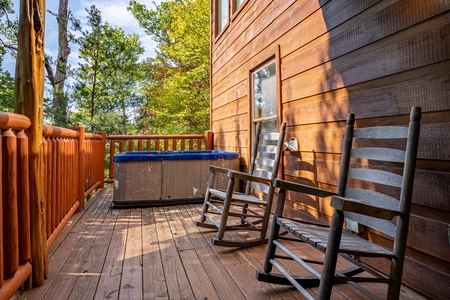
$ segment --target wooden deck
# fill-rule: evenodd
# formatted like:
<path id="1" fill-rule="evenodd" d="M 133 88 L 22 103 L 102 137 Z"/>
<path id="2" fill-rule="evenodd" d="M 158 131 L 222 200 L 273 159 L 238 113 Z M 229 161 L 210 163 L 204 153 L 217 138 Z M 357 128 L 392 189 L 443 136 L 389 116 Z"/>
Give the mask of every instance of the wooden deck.
<path id="1" fill-rule="evenodd" d="M 200 205 L 190 205 L 139 209 L 111 209 L 112 197 L 112 189 L 108 188 L 100 191 L 87 203 L 85 211 L 75 214 L 51 249 L 49 255 L 49 276 L 44 286 L 15 295 L 14 299 L 176 299 L 303 299 L 302 295 L 291 287 L 258 282 L 255 278 L 255 270 L 261 269 L 265 253 L 265 246 L 242 249 L 232 249 L 211 246 L 210 241 L 215 232 L 195 227 L 195 222 L 199 217 Z M 364 295 L 350 285 L 340 285 L 333 295 L 333 299 L 365 299 Z M 377 298 L 385 298 L 385 288 L 381 285 L 372 284 L 369 289 Z M 425 299 L 404 286 L 401 293 L 401 299 Z M 313 255 L 313 249 L 306 244 L 297 250 Z"/>

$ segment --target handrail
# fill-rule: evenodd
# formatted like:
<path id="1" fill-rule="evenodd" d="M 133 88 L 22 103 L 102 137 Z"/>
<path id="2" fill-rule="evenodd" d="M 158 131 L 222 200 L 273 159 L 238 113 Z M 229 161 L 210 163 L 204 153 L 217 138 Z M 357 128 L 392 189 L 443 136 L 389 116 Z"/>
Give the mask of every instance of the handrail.
<path id="1" fill-rule="evenodd" d="M 212 150 L 213 146 L 213 136 L 212 131 L 208 131 L 204 134 L 164 135 L 111 135 L 106 137 L 110 144 L 109 149 L 109 169 L 108 178 L 104 181 L 111 184 L 114 180 L 114 155 L 127 151 L 157 150 L 155 151 L 163 150 L 167 151 L 172 150 L 199 150 L 203 149 L 208 150 Z M 116 141 L 119 145 L 119 149 L 116 148 Z M 125 148 L 125 143 L 128 142 L 127 148 Z"/>
<path id="2" fill-rule="evenodd" d="M 24 130 L 28 128 L 31 124 L 31 121 L 26 116 L 14 113 L 0 112 L 0 129 Z"/>
<path id="3" fill-rule="evenodd" d="M 162 139 L 160 140 L 169 139 L 173 139 L 174 137 L 181 140 L 182 139 L 204 139 L 206 135 L 200 134 L 185 134 L 183 135 L 111 135 L 107 137 L 108 139 L 113 140 L 131 140 L 129 139 L 138 140 L 144 140 L 151 139 L 149 140 Z"/>
<path id="4" fill-rule="evenodd" d="M 60 127 L 48 125 L 43 124 L 43 136 L 46 137 L 52 137 L 71 138 L 77 138 L 79 137 L 79 133 L 77 131 Z"/>

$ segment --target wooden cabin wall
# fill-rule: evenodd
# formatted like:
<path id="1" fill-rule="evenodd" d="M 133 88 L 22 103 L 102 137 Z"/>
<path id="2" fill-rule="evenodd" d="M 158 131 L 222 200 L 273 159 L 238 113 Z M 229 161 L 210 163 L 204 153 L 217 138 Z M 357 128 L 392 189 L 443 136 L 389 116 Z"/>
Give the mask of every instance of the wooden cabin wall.
<path id="1" fill-rule="evenodd" d="M 215 148 L 241 152 L 243 168 L 247 164 L 250 141 L 250 71 L 271 57 L 276 57 L 279 71 L 280 121 L 286 121 L 288 126 L 286 138 L 297 137 L 299 144 L 300 152 L 284 153 L 282 175 L 285 179 L 309 184 L 332 190 L 336 188 L 343 131 L 348 113 L 356 113 L 356 125 L 361 127 L 374 125 L 407 124 L 411 106 L 422 106 L 423 115 L 406 264 L 403 279 L 406 284 L 434 299 L 443 299 L 450 294 L 450 250 L 448 233 L 450 220 L 450 42 L 450 1 L 396 0 L 333 1 L 317 0 L 285 0 L 281 1 L 259 0 L 247 0 L 231 18 L 226 28 L 219 33 L 214 28 L 216 1 L 211 1 L 211 121 Z M 290 194 L 288 204 L 295 211 L 303 211 L 310 216 L 325 220 L 329 219 L 331 212 L 326 203 Z M 381 237 L 373 236 L 381 243 L 386 243 Z"/>

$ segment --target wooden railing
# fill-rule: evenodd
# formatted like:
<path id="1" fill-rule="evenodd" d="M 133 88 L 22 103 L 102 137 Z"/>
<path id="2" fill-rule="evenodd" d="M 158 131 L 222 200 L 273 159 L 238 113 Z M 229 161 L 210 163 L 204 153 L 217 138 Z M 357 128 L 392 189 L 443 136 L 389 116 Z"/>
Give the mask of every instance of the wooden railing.
<path id="1" fill-rule="evenodd" d="M 23 115 L 0 112 L 0 127 L 2 131 L 0 149 L 0 165 L 2 172 L 0 190 L 0 299 L 7 299 L 24 283 L 32 272 L 31 257 L 30 202 L 28 159 L 28 139 L 25 131 L 30 125 L 30 120 Z M 45 219 L 45 231 L 42 236 L 47 236 L 47 249 L 49 249 L 73 214 L 84 207 L 84 199 L 95 189 L 104 187 L 104 175 L 105 134 L 95 134 L 85 133 L 83 127 L 78 127 L 73 130 L 52 126 L 44 125 L 42 150 L 44 167 Z"/>
<path id="2" fill-rule="evenodd" d="M 2 171 L 0 191 L 0 299 L 7 298 L 8 295 L 12 295 L 28 277 L 31 273 L 32 269 L 30 261 L 31 255 L 29 186 L 28 167 L 28 139 L 24 131 L 31 125 L 30 120 L 22 115 L 0 112 L 0 128 L 2 131 L 1 138 L 0 153 L 1 171 Z"/>
<path id="3" fill-rule="evenodd" d="M 36 234 L 47 237 L 47 251 L 50 249 L 57 237 L 75 212 L 83 209 L 85 199 L 94 190 L 104 186 L 104 170 L 106 139 L 105 133 L 96 134 L 86 133 L 83 127 L 68 129 L 53 126 L 43 125 L 43 136 L 42 149 L 44 186 L 45 208 L 45 228 L 36 233 L 31 230 L 30 203 L 29 147 L 26 132 L 31 123 L 27 117 L 17 114 L 0 112 L 1 141 L 0 146 L 0 168 L 2 172 L 0 188 L 0 299 L 8 299 L 20 286 L 26 282 L 32 272 L 31 253 L 31 242 Z M 112 183 L 114 169 L 113 156 L 119 152 L 140 150 L 185 150 L 212 149 L 212 132 L 206 132 L 205 135 L 193 135 L 139 136 L 125 135 L 108 137 L 110 154 L 109 179 Z"/>
<path id="4" fill-rule="evenodd" d="M 49 250 L 61 231 L 74 213 L 84 208 L 84 200 L 93 190 L 103 186 L 103 162 L 105 134 L 84 134 L 84 127 L 77 127 L 72 130 L 59 127 L 44 125 L 44 139 L 43 150 L 44 154 L 45 176 L 46 216 L 47 245 Z"/>
<path id="5" fill-rule="evenodd" d="M 160 150 L 168 151 L 169 150 L 199 150 L 203 149 L 208 150 L 212 150 L 213 146 L 213 136 L 212 131 L 207 131 L 204 135 L 198 134 L 200 135 L 111 135 L 106 138 L 109 142 L 109 170 L 108 177 L 104 182 L 112 183 L 114 179 L 114 155 L 127 151 Z M 117 143 L 119 147 L 115 147 Z"/>

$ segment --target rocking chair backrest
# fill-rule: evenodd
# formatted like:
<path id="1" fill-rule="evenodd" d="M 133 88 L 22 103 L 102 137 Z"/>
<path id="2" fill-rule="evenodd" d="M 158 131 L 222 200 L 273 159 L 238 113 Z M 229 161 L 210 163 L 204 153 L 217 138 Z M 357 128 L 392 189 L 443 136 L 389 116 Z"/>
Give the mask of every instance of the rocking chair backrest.
<path id="1" fill-rule="evenodd" d="M 261 133 L 261 124 L 257 125 L 255 134 L 255 138 L 252 149 L 252 156 L 249 168 L 249 174 L 273 180 L 277 176 L 285 132 L 286 124 L 284 121 L 280 127 L 280 132 L 265 133 Z M 246 194 L 249 194 L 252 189 L 260 191 L 267 195 L 272 185 L 267 185 L 262 183 L 252 182 L 247 182 Z"/>
<path id="2" fill-rule="evenodd" d="M 338 194 L 346 197 L 365 201 L 372 205 L 402 212 L 401 216 L 394 220 L 384 220 L 361 215 L 354 213 L 344 212 L 347 226 L 350 230 L 357 231 L 360 225 L 367 226 L 395 238 L 399 235 L 407 232 L 411 203 L 415 164 L 416 160 L 421 113 L 420 108 L 412 107 L 410 127 L 394 126 L 384 126 L 365 128 L 353 128 L 354 117 L 350 116 L 347 122 L 346 134 L 344 138 L 346 142 L 343 148 L 340 177 L 338 185 Z"/>

